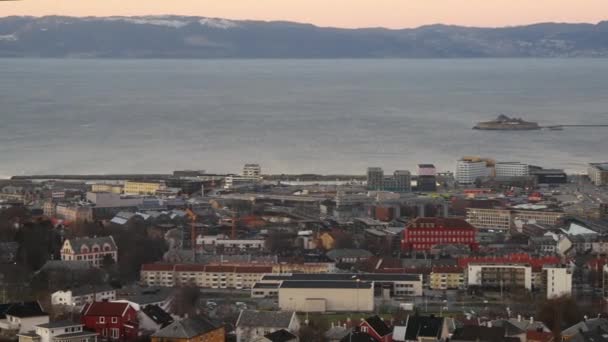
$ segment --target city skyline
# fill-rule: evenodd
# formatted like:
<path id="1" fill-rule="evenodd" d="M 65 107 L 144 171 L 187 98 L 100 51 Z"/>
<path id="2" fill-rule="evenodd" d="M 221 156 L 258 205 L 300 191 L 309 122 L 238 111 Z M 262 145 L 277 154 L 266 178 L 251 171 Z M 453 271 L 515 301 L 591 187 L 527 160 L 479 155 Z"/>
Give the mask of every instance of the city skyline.
<path id="1" fill-rule="evenodd" d="M 587 0 L 583 2 L 568 0 L 552 0 L 518 1 L 496 0 L 490 2 L 481 0 L 433 0 L 419 1 L 385 0 L 372 1 L 366 0 L 333 0 L 330 4 L 321 0 L 294 0 L 290 1 L 266 0 L 261 6 L 259 1 L 249 0 L 176 0 L 169 3 L 161 0 L 131 0 L 127 2 L 116 0 L 92 0 L 85 2 L 74 0 L 21 0 L 21 1 L 0 1 L 0 16 L 22 15 L 37 16 L 54 15 L 77 16 L 108 16 L 117 15 L 126 16 L 149 15 L 186 15 L 225 18 L 239 20 L 258 20 L 271 21 L 280 20 L 310 23 L 320 26 L 328 26 L 349 28 L 368 27 L 407 28 L 438 23 L 454 25 L 492 27 L 513 26 L 544 22 L 596 23 L 605 19 L 608 12 L 608 2 L 601 0 Z"/>

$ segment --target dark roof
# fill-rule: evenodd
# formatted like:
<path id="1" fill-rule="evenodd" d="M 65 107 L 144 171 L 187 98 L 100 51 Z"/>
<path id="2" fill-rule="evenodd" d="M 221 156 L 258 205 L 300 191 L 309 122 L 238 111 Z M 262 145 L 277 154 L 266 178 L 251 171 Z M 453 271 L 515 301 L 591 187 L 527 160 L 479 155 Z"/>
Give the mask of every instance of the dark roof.
<path id="1" fill-rule="evenodd" d="M 361 332 L 353 332 L 348 334 L 339 341 L 342 342 L 378 342 L 375 338 L 365 333 Z"/>
<path id="2" fill-rule="evenodd" d="M 129 305 L 128 303 L 112 302 L 95 302 L 85 305 L 82 311 L 83 316 L 115 316 L 122 317 L 124 312 L 128 309 Z"/>
<path id="3" fill-rule="evenodd" d="M 150 305 L 143 308 L 142 311 L 151 319 L 156 323 L 164 327 L 170 324 L 174 321 L 171 315 L 169 314 L 157 305 Z"/>
<path id="4" fill-rule="evenodd" d="M 420 274 L 395 274 L 373 273 L 364 273 L 360 274 L 348 273 L 323 273 L 311 274 L 296 273 L 292 274 L 277 275 L 269 274 L 263 276 L 261 280 L 292 280 L 294 281 L 299 280 L 330 281 L 342 281 L 346 280 L 359 279 L 362 281 L 420 281 L 421 279 Z"/>
<path id="5" fill-rule="evenodd" d="M 375 315 L 370 317 L 369 317 L 365 320 L 376 332 L 379 336 L 384 336 L 389 335 L 392 331 L 386 323 L 379 316 Z"/>
<path id="6" fill-rule="evenodd" d="M 22 318 L 24 317 L 47 316 L 48 314 L 42 310 L 42 308 L 38 302 L 22 302 L 20 303 L 14 303 L 10 304 L 3 313 L 4 315 L 8 315 Z"/>
<path id="7" fill-rule="evenodd" d="M 79 332 L 64 334 L 55 336 L 55 338 L 68 338 L 83 337 L 99 335 L 95 332 L 84 330 L 80 332 Z"/>
<path id="8" fill-rule="evenodd" d="M 297 337 L 290 332 L 284 329 L 281 329 L 274 332 L 268 334 L 264 336 L 266 338 L 273 342 L 287 342 L 293 340 L 295 340 Z"/>
<path id="9" fill-rule="evenodd" d="M 435 337 L 439 338 L 442 331 L 443 323 L 443 318 L 438 317 L 432 316 L 409 316 L 407 321 L 407 325 L 405 333 L 405 340 L 418 340 L 418 337 Z"/>
<path id="10" fill-rule="evenodd" d="M 372 256 L 372 253 L 366 250 L 362 249 L 334 249 L 326 253 L 326 256 L 331 259 L 342 258 L 367 258 Z"/>
<path id="11" fill-rule="evenodd" d="M 265 327 L 288 328 L 295 313 L 291 311 L 280 311 L 276 312 L 268 311 L 242 310 L 236 324 L 237 327 Z"/>
<path id="12" fill-rule="evenodd" d="M 492 327 L 474 326 L 465 326 L 461 328 L 457 328 L 452 336 L 452 340 L 465 341 L 493 342 L 499 342 L 504 340 L 505 333 L 505 329 L 502 327 Z"/>
<path id="13" fill-rule="evenodd" d="M 373 283 L 362 281 L 358 282 L 354 280 L 344 281 L 292 281 L 288 280 L 281 283 L 280 288 L 310 288 L 343 289 L 354 289 L 358 288 L 363 289 L 367 289 L 372 288 Z"/>
<path id="14" fill-rule="evenodd" d="M 254 284 L 252 288 L 255 289 L 278 289 L 278 288 L 280 284 L 276 283 L 262 283 L 258 282 Z"/>
<path id="15" fill-rule="evenodd" d="M 44 324 L 37 325 L 37 327 L 46 328 L 55 328 L 64 327 L 79 326 L 82 324 L 69 320 L 60 320 L 62 321 L 57 321 L 51 322 Z"/>
<path id="16" fill-rule="evenodd" d="M 194 318 L 187 318 L 181 321 L 175 322 L 158 331 L 158 332 L 152 335 L 153 337 L 168 338 L 176 338 L 189 339 L 221 328 L 221 326 L 203 317 L 198 317 Z"/>

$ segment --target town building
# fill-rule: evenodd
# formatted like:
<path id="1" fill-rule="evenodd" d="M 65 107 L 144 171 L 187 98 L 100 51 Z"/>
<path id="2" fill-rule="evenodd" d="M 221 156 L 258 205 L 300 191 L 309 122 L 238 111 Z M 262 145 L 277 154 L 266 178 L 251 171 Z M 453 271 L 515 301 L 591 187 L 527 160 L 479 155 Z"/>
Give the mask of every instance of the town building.
<path id="1" fill-rule="evenodd" d="M 495 177 L 524 177 L 529 176 L 529 165 L 524 163 L 516 162 L 497 162 L 495 165 Z"/>
<path id="2" fill-rule="evenodd" d="M 2 331 L 24 333 L 33 330 L 36 325 L 49 323 L 49 317 L 48 313 L 44 312 L 42 308 L 38 302 L 20 302 L 18 303 L 12 303 L 0 304 L 0 328 Z"/>
<path id="3" fill-rule="evenodd" d="M 553 226 L 558 224 L 564 216 L 563 212 L 550 211 L 532 210 L 500 209 L 489 209 L 467 208 L 466 220 L 473 226 L 478 229 L 499 230 L 507 231 L 515 227 L 517 222 L 520 222 L 522 225 L 526 223 L 534 223 Z"/>
<path id="4" fill-rule="evenodd" d="M 219 251 L 227 253 L 232 252 L 260 251 L 265 248 L 265 240 L 261 239 L 231 239 L 224 235 L 199 235 L 196 239 L 196 250 L 200 253 L 207 251 L 214 252 Z"/>
<path id="5" fill-rule="evenodd" d="M 552 266 L 548 265 L 543 267 L 542 272 L 542 276 L 543 288 L 548 299 L 563 296 L 570 296 L 572 292 L 572 272 L 568 267 Z"/>
<path id="6" fill-rule="evenodd" d="M 335 281 L 297 280 L 285 280 L 280 283 L 278 291 L 278 303 L 281 310 L 291 310 L 301 312 L 372 312 L 374 309 L 374 282 L 362 281 L 358 280 Z"/>
<path id="7" fill-rule="evenodd" d="M 418 164 L 418 170 L 417 185 L 416 190 L 422 192 L 434 192 L 437 190 L 436 167 L 432 164 Z"/>
<path id="8" fill-rule="evenodd" d="M 245 164 L 243 168 L 242 175 L 244 177 L 248 177 L 257 178 L 261 177 L 262 169 L 261 171 L 261 166 L 258 164 Z"/>
<path id="9" fill-rule="evenodd" d="M 147 182 L 129 181 L 125 181 L 124 186 L 124 190 L 123 190 L 125 194 L 138 195 L 154 195 L 159 190 L 166 188 L 165 184 L 162 182 Z"/>
<path id="10" fill-rule="evenodd" d="M 524 288 L 528 290 L 532 290 L 532 269 L 529 265 L 511 264 L 474 264 L 470 263 L 467 269 L 467 286 L 477 286 L 485 288 L 508 290 L 518 288 Z"/>
<path id="11" fill-rule="evenodd" d="M 494 161 L 487 159 L 476 157 L 464 157 L 457 161 L 455 177 L 456 183 L 464 185 L 469 185 L 474 184 L 477 179 L 487 177 L 493 175 L 494 171 L 493 172 Z"/>
<path id="12" fill-rule="evenodd" d="M 139 329 L 136 310 L 127 303 L 105 302 L 94 302 L 85 305 L 81 313 L 81 322 L 87 329 L 92 330 L 99 334 L 103 340 L 124 341 L 136 341 Z"/>
<path id="13" fill-rule="evenodd" d="M 224 342 L 226 339 L 226 333 L 224 327 L 203 317 L 192 317 L 177 321 L 176 321 L 155 333 L 151 336 L 151 342 Z"/>
<path id="14" fill-rule="evenodd" d="M 603 163 L 590 163 L 587 172 L 588 176 L 593 184 L 597 186 L 603 186 L 608 185 L 608 161 Z"/>
<path id="15" fill-rule="evenodd" d="M 464 270 L 457 266 L 436 266 L 432 268 L 429 278 L 430 279 L 429 284 L 430 289 L 437 290 L 460 289 L 466 287 L 465 283 Z"/>
<path id="16" fill-rule="evenodd" d="M 373 191 L 385 191 L 403 193 L 411 191 L 411 175 L 409 171 L 405 170 L 395 170 L 392 176 L 385 176 L 383 169 L 376 167 L 370 167 L 367 171 L 367 189 Z"/>
<path id="17" fill-rule="evenodd" d="M 264 311 L 242 310 L 238 318 L 235 326 L 236 330 L 236 342 L 247 342 L 274 332 L 281 330 L 286 330 L 296 335 L 300 329 L 300 322 L 295 312 L 291 311 Z"/>
<path id="18" fill-rule="evenodd" d="M 123 193 L 123 185 L 119 184 L 100 183 L 96 183 L 91 185 L 91 192 L 102 192 L 100 193 L 107 192 L 116 194 L 120 194 Z"/>
<path id="19" fill-rule="evenodd" d="M 338 273 L 316 274 L 308 274 L 294 273 L 292 274 L 265 274 L 255 285 L 252 290 L 252 296 L 257 297 L 270 297 L 277 296 L 280 286 L 283 281 L 290 281 L 295 282 L 300 281 L 329 282 L 358 281 L 373 283 L 373 295 L 377 297 L 390 298 L 401 298 L 422 296 L 423 292 L 423 280 L 421 274 L 404 274 L 382 273 Z"/>
<path id="20" fill-rule="evenodd" d="M 148 286 L 159 286 L 168 287 L 192 285 L 203 288 L 230 289 L 250 289 L 255 283 L 261 279 L 264 274 L 273 272 L 273 266 L 258 266 L 252 265 L 248 266 L 210 265 L 186 264 L 143 264 L 141 270 L 141 281 Z"/>
<path id="21" fill-rule="evenodd" d="M 61 250 L 61 260 L 68 261 L 87 261 L 91 266 L 98 267 L 103 266 L 104 260 L 107 257 L 111 259 L 115 264 L 118 261 L 118 248 L 112 236 L 105 237 L 85 238 L 66 239 Z"/>
<path id="22" fill-rule="evenodd" d="M 477 249 L 476 234 L 476 228 L 463 219 L 430 217 L 428 218 L 417 218 L 406 225 L 403 235 L 402 248 L 405 251 L 430 251 L 434 246 L 447 244 L 468 246 L 472 250 Z"/>
<path id="23" fill-rule="evenodd" d="M 48 323 L 35 325 L 33 331 L 26 332 L 19 334 L 19 342 L 96 342 L 98 334 L 95 332 L 85 330 L 84 325 L 68 320 L 62 320 Z"/>
<path id="24" fill-rule="evenodd" d="M 376 315 L 374 315 L 362 320 L 362 321 L 359 325 L 359 330 L 373 337 L 375 341 L 380 342 L 392 342 L 392 330 L 389 326 L 384 320 L 384 319 Z"/>
<path id="25" fill-rule="evenodd" d="M 55 217 L 62 219 L 69 222 L 89 222 L 93 221 L 93 212 L 91 206 L 78 203 L 58 203 L 55 207 Z"/>
<path id="26" fill-rule="evenodd" d="M 51 294 L 51 305 L 63 305 L 80 309 L 86 304 L 96 301 L 112 301 L 116 299 L 116 290 L 110 286 L 84 286 L 79 288 L 69 289 L 64 291 L 60 290 Z"/>

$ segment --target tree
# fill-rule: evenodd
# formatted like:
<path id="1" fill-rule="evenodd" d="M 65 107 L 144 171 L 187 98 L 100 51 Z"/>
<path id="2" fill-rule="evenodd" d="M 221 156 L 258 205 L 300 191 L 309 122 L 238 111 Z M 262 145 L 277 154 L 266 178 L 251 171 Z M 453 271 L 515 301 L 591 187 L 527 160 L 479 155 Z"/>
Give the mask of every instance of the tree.
<path id="1" fill-rule="evenodd" d="M 173 300 L 171 304 L 171 312 L 176 315 L 181 316 L 187 315 L 192 316 L 198 314 L 197 309 L 197 305 L 199 301 L 201 295 L 200 291 L 197 287 L 191 286 L 193 287 L 182 287 L 177 289 Z"/>
<path id="2" fill-rule="evenodd" d="M 583 316 L 577 301 L 570 297 L 566 296 L 550 299 L 544 301 L 538 306 L 537 315 L 536 315 L 538 319 L 546 324 L 552 331 L 556 341 L 561 341 L 561 331 L 565 328 L 573 325 L 582 320 Z"/>
<path id="3" fill-rule="evenodd" d="M 313 315 L 310 319 L 308 324 L 302 324 L 300 328 L 299 333 L 300 342 L 323 342 L 328 340 L 325 336 L 325 333 L 328 329 L 328 325 L 327 321 L 323 319 L 320 315 Z"/>

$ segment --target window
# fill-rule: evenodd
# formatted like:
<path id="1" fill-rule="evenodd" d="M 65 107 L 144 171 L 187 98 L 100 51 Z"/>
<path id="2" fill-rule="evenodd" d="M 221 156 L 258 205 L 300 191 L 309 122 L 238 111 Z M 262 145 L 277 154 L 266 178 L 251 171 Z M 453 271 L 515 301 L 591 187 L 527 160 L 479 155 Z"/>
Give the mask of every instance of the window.
<path id="1" fill-rule="evenodd" d="M 116 339 L 118 339 L 120 335 L 119 333 L 119 329 L 117 328 L 113 328 L 111 329 L 110 330 L 110 337 Z"/>
<path id="2" fill-rule="evenodd" d="M 105 322 L 105 317 L 101 317 L 101 315 L 98 319 L 98 322 L 102 324 L 106 323 Z"/>
<path id="3" fill-rule="evenodd" d="M 118 323 L 118 318 L 116 317 L 112 317 L 112 323 Z"/>
<path id="4" fill-rule="evenodd" d="M 366 326 L 361 326 L 361 330 L 363 333 L 367 333 L 368 331 L 368 327 Z"/>

